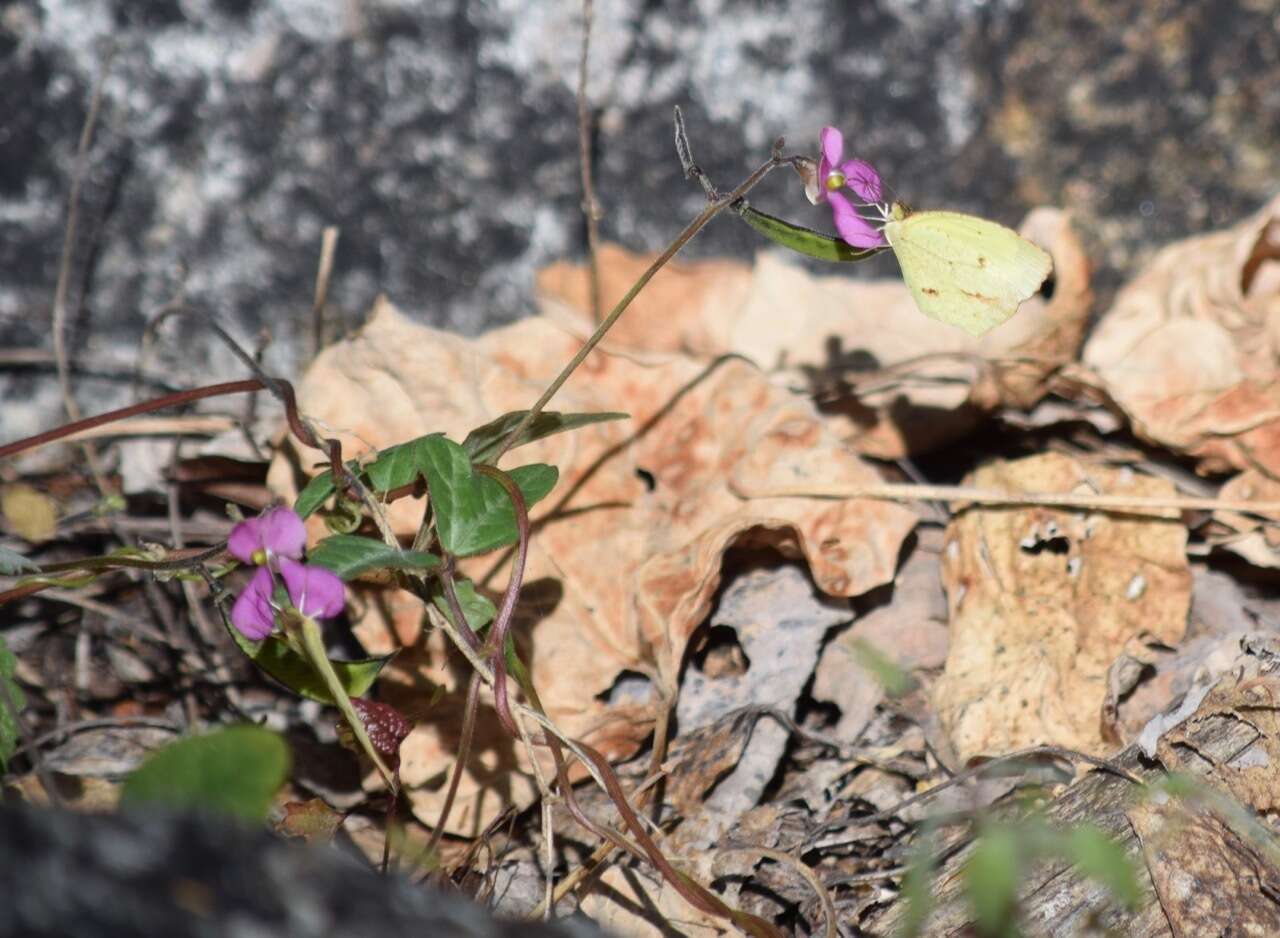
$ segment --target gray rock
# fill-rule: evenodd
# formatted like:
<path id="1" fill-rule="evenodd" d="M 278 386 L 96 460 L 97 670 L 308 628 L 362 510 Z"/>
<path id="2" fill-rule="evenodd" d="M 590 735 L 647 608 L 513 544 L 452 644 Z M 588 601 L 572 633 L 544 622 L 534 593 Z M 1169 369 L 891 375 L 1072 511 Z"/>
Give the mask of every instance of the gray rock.
<path id="1" fill-rule="evenodd" d="M 554 923 L 502 922 L 463 898 L 416 887 L 400 876 L 379 876 L 361 862 L 337 850 L 298 846 L 221 818 L 160 812 L 96 815 L 0 807 L 0 882 L 5 883 L 5 899 L 0 904 L 0 936 L 7 938 L 291 938 L 370 938 L 400 935 L 429 935 L 433 938 L 601 938 L 602 933 L 583 920 Z"/>
<path id="2" fill-rule="evenodd" d="M 293 375 L 310 352 L 309 309 L 322 227 L 342 230 L 330 300 L 346 323 L 357 322 L 379 290 L 427 321 L 472 333 L 530 312 L 532 271 L 554 258 L 582 256 L 574 95 L 580 27 L 578 0 L 464 2 L 391 0 L 7 0 L 0 16 L 0 342 L 48 349 L 49 314 L 77 140 L 106 40 L 117 46 L 90 161 L 72 267 L 70 347 L 90 372 L 132 367 L 143 323 L 175 298 L 191 302 L 247 339 L 266 326 L 275 336 L 268 366 Z M 603 235 L 635 249 L 661 248 L 697 210 L 702 194 L 683 179 L 671 145 L 671 105 L 684 104 L 697 156 L 721 186 L 731 186 L 762 160 L 776 135 L 810 151 L 822 124 L 838 124 L 899 195 L 919 207 L 953 207 L 1014 223 L 1030 205 L 1046 202 L 1070 207 L 1091 242 L 1105 292 L 1161 242 L 1237 220 L 1272 194 L 1280 169 L 1272 134 L 1280 117 L 1280 40 L 1267 4 L 1182 5 L 1166 0 L 1078 8 L 1045 0 L 990 0 L 981 3 L 704 0 L 675 4 L 600 0 L 590 67 Z M 195 319 L 167 334 L 167 373 L 213 380 L 243 373 Z M 4 439 L 50 425 L 60 408 L 46 369 L 3 375 L 0 392 L 31 403 L 0 418 Z M 757 191 L 756 205 L 818 227 L 830 222 L 803 200 L 797 181 L 776 173 Z M 749 256 L 762 242 L 728 217 L 713 224 L 687 253 Z M 77 392 L 98 411 L 127 393 L 119 380 L 81 377 Z M 863 264 L 859 275 L 893 276 L 892 260 Z"/>

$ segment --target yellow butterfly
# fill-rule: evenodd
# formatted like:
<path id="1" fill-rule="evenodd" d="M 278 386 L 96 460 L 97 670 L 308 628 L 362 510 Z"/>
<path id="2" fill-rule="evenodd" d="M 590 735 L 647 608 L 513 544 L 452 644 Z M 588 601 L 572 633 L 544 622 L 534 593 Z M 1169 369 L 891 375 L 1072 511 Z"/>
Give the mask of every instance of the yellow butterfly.
<path id="1" fill-rule="evenodd" d="M 1005 226 L 974 216 L 944 211 L 911 212 L 903 203 L 894 202 L 882 231 L 896 255 L 905 281 L 922 312 L 931 317 L 979 336 L 1010 318 L 1021 303 L 1036 293 L 1053 268 L 1051 255 Z"/>

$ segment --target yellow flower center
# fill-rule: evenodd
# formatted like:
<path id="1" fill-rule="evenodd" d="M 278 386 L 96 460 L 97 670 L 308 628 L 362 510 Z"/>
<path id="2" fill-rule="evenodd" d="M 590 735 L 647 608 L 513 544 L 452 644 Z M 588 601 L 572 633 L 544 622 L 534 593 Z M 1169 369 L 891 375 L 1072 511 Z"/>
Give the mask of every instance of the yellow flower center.
<path id="1" fill-rule="evenodd" d="M 253 563 L 259 566 L 266 565 L 268 558 L 266 551 L 260 547 L 259 549 L 253 552 L 251 556 L 251 559 Z"/>
<path id="2" fill-rule="evenodd" d="M 838 170 L 834 170 L 827 175 L 825 182 L 826 188 L 830 191 L 835 191 L 845 186 L 847 181 L 845 175 Z"/>

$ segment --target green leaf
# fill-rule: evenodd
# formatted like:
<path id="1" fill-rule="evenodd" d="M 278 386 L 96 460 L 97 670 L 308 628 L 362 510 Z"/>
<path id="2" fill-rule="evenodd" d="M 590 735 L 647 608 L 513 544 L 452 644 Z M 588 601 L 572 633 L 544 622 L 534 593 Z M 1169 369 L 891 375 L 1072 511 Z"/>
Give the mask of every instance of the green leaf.
<path id="1" fill-rule="evenodd" d="M 352 535 L 339 534 L 331 536 L 319 542 L 308 552 L 308 561 L 331 570 L 346 582 L 371 569 L 391 569 L 421 572 L 434 569 L 440 565 L 440 558 L 426 552 L 392 548 L 380 540 Z"/>
<path id="2" fill-rule="evenodd" d="M 496 616 L 496 607 L 489 599 L 476 591 L 475 585 L 471 580 L 462 579 L 455 582 L 455 590 L 466 621 L 472 630 L 478 632 L 489 624 Z M 437 581 L 433 583 L 431 592 L 433 603 L 444 615 L 452 621 L 452 614 L 444 594 L 442 585 Z"/>
<path id="3" fill-rule="evenodd" d="M 381 452 L 377 459 L 366 467 L 365 472 L 373 488 L 382 493 L 413 483 L 424 468 L 428 450 L 434 440 L 443 438 L 443 434 L 435 433 L 389 447 Z"/>
<path id="4" fill-rule="evenodd" d="M 858 249 L 837 238 L 793 224 L 754 209 L 743 202 L 735 207 L 740 217 L 759 233 L 785 248 L 816 259 L 835 262 L 855 262 L 864 260 L 886 249 L 884 248 Z"/>
<path id="5" fill-rule="evenodd" d="M 299 494 L 293 506 L 295 512 L 304 519 L 308 517 L 324 504 L 336 489 L 331 469 L 325 471 L 312 478 Z"/>
<path id="6" fill-rule="evenodd" d="M 327 704 L 336 704 L 325 683 L 308 661 L 280 637 L 273 635 L 258 641 L 249 639 L 227 621 L 226 626 L 233 639 L 245 654 L 262 670 L 298 695 Z M 381 670 L 394 655 L 349 661 L 332 661 L 333 667 L 349 696 L 361 696 L 370 688 Z"/>
<path id="7" fill-rule="evenodd" d="M 8 548 L 0 547 L 0 575 L 16 575 L 25 572 L 40 572 L 40 567 L 23 555 Z"/>
<path id="8" fill-rule="evenodd" d="M 858 664 L 871 674 L 874 679 L 881 684 L 889 697 L 899 697 L 909 692 L 916 686 L 916 682 L 910 673 L 902 668 L 891 658 L 878 648 L 863 639 L 855 638 L 847 641 L 847 646 Z"/>
<path id="9" fill-rule="evenodd" d="M 26 703 L 24 694 L 13 678 L 16 667 L 16 659 L 8 649 L 2 636 L 0 636 L 0 684 L 4 685 L 0 689 L 0 771 L 6 770 L 8 761 L 16 749 L 20 735 L 17 720 Z"/>
<path id="10" fill-rule="evenodd" d="M 979 935 L 1004 937 L 1018 934 L 1016 919 L 1017 898 L 1016 894 L 1022 870 L 1022 853 L 1017 832 L 1007 826 L 992 826 L 983 830 L 964 868 L 965 889 L 971 902 Z"/>
<path id="11" fill-rule="evenodd" d="M 446 550 L 458 557 L 482 553 L 515 542 L 518 537 L 513 506 L 505 490 L 495 479 L 475 474 L 465 449 L 441 435 L 424 440 L 420 451 L 436 518 L 437 531 Z M 510 474 L 530 507 L 552 490 L 558 478 L 558 470 L 540 463 L 513 469 Z"/>
<path id="12" fill-rule="evenodd" d="M 544 411 L 538 414 L 530 424 L 512 444 L 511 449 L 555 434 L 598 423 L 630 418 L 628 414 L 616 412 L 577 414 L 568 414 Z M 491 422 L 472 430 L 461 444 L 475 463 L 490 463 L 509 434 L 516 428 L 528 411 L 518 411 L 505 414 Z"/>
<path id="13" fill-rule="evenodd" d="M 933 838 L 926 826 L 911 850 L 908 858 L 907 871 L 902 884 L 901 895 L 905 910 L 899 920 L 896 938 L 917 938 L 921 933 L 936 903 L 932 890 L 935 870 L 935 862 L 932 850 Z"/>
<path id="14" fill-rule="evenodd" d="M 1133 861 L 1123 847 L 1097 826 L 1085 822 L 1073 827 L 1063 839 L 1062 854 L 1086 877 L 1106 887 L 1119 904 L 1129 910 L 1136 910 L 1141 899 L 1139 880 Z"/>
<path id="15" fill-rule="evenodd" d="M 205 735 L 182 739 L 154 753 L 125 780 L 120 801 L 126 808 L 154 805 L 183 809 L 203 809 L 228 813 L 249 821 L 265 820 L 274 795 L 286 779 L 290 763 L 288 746 L 278 734 L 257 726 L 243 725 L 218 730 Z"/>

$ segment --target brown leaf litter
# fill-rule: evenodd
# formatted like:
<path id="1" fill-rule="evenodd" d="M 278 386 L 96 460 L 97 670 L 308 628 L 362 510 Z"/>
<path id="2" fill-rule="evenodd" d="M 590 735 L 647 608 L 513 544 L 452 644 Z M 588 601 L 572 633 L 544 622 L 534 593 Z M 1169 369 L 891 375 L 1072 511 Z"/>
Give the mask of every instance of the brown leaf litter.
<path id="1" fill-rule="evenodd" d="M 950 607 L 950 643 L 944 674 L 933 688 L 933 703 L 960 759 L 1047 743 L 1094 752 L 1103 752 L 1102 715 L 1108 669 L 1130 639 L 1145 632 L 1166 644 L 1176 644 L 1185 629 L 1192 582 L 1186 559 L 1187 530 L 1177 519 L 1029 507 L 1000 510 L 959 510 L 948 530 L 942 570 Z M 1089 465 L 1059 453 L 982 466 L 966 481 L 976 487 L 1014 492 L 1079 492 L 1149 496 L 1172 494 L 1171 484 L 1121 469 Z"/>
<path id="2" fill-rule="evenodd" d="M 739 473 L 776 487 L 818 478 L 869 484 L 879 476 L 827 429 L 810 404 L 770 384 L 758 370 L 738 359 L 709 363 L 678 354 L 635 356 L 598 349 L 562 390 L 554 406 L 572 412 L 626 410 L 632 420 L 564 434 L 518 450 L 514 464 L 545 460 L 561 469 L 558 489 L 534 512 L 535 528 L 526 575 L 531 602 L 522 604 L 516 631 L 527 641 L 523 652 L 548 712 L 567 733 L 588 740 L 613 760 L 634 753 L 673 694 L 688 637 L 704 620 L 719 579 L 722 552 L 745 538 L 805 558 L 820 589 L 832 595 L 853 596 L 892 579 L 901 542 L 916 521 L 912 511 L 885 502 L 782 498 L 745 500 L 726 481 Z M 298 385 L 298 403 L 353 455 L 440 430 L 457 439 L 500 414 L 527 407 L 580 345 L 578 338 L 546 317 L 533 317 L 472 340 L 413 324 L 383 300 L 360 332 L 321 354 Z M 429 824 L 437 820 L 443 775 L 453 760 L 466 675 L 438 632 L 420 634 L 421 606 L 412 597 L 369 596 L 355 626 L 358 637 L 372 654 L 405 648 L 384 673 L 391 702 L 411 707 L 431 684 L 447 691 L 402 747 L 402 774 L 416 812 Z M 515 745 L 484 719 L 451 830 L 474 833 L 500 809 L 532 800 L 534 785 Z M 280 493 L 296 490 L 291 460 L 313 474 L 322 454 L 286 451 L 273 464 L 270 482 Z M 624 671 L 643 674 L 654 691 L 642 699 L 609 701 L 610 688 Z M 390 526 L 403 538 L 415 531 L 423 507 L 405 500 L 389 507 Z M 491 589 L 504 585 L 492 558 L 478 558 L 467 569 Z"/>

